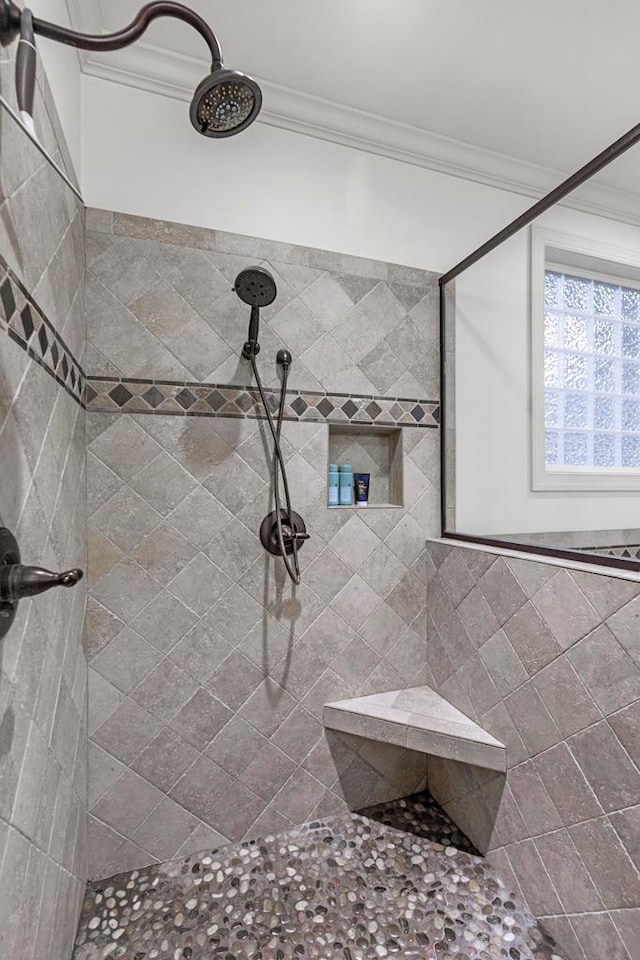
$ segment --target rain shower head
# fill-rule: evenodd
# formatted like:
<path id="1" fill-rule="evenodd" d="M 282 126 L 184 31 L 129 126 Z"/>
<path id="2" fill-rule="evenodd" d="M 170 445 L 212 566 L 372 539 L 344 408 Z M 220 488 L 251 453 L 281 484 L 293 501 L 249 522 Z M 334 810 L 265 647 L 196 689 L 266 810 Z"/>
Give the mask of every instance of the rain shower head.
<path id="1" fill-rule="evenodd" d="M 262 96 L 259 86 L 253 79 L 239 72 L 226 69 L 223 64 L 220 46 L 215 35 L 204 19 L 192 10 L 179 3 L 156 0 L 143 6 L 132 23 L 120 31 L 102 35 L 91 35 L 79 33 L 58 25 L 33 17 L 32 28 L 35 34 L 81 49 L 100 52 L 118 50 L 138 40 L 153 20 L 165 16 L 182 20 L 195 28 L 207 43 L 211 57 L 211 72 L 199 85 L 195 92 L 190 109 L 191 122 L 199 133 L 212 138 L 228 137 L 243 130 L 255 120 L 261 108 Z M 20 33 L 23 12 L 13 0 L 0 0 L 0 44 L 7 45 Z M 24 72 L 28 73 L 27 82 L 32 85 L 35 81 L 35 63 L 28 62 Z"/>
<path id="2" fill-rule="evenodd" d="M 260 350 L 258 339 L 260 308 L 265 307 L 273 303 L 277 295 L 277 288 L 274 277 L 265 269 L 261 267 L 250 267 L 240 271 L 235 280 L 233 290 L 243 302 L 251 306 L 251 311 L 248 338 L 243 347 L 243 356 L 248 359 L 256 356 Z"/>
<path id="3" fill-rule="evenodd" d="M 191 122 L 198 131 L 207 137 L 220 138 L 231 136 L 243 130 L 254 121 L 260 110 L 262 101 L 262 94 L 259 86 L 253 79 L 238 71 L 227 70 L 221 64 L 197 86 L 191 105 L 190 112 Z"/>

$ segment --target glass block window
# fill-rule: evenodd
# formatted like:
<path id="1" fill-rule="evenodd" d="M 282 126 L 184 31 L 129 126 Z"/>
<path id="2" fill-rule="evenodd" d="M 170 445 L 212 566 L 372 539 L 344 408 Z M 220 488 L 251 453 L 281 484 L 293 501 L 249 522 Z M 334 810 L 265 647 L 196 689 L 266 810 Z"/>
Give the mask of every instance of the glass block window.
<path id="1" fill-rule="evenodd" d="M 545 464 L 552 467 L 640 468 L 640 290 L 605 281 L 547 269 L 545 274 L 544 351 L 544 374 Z"/>

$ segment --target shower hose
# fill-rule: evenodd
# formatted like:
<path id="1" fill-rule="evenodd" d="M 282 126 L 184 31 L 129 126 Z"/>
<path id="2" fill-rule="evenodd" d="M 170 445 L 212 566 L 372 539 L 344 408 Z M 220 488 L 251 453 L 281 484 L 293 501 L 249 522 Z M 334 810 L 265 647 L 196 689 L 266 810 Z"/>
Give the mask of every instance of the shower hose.
<path id="1" fill-rule="evenodd" d="M 261 380 L 255 356 L 250 357 L 253 371 L 274 443 L 274 491 L 277 533 L 279 548 L 288 574 L 294 585 L 299 585 L 301 581 L 297 544 L 297 538 L 292 516 L 292 509 L 287 475 L 280 443 L 280 439 L 286 396 L 286 389 L 288 377 L 288 364 L 282 365 L 283 372 L 277 426 L 274 423 Z M 290 536 L 285 536 L 282 519 L 282 512 L 280 494 L 280 475 L 282 479 L 286 508 L 285 514 Z M 287 539 L 291 545 L 291 561 L 287 551 Z"/>

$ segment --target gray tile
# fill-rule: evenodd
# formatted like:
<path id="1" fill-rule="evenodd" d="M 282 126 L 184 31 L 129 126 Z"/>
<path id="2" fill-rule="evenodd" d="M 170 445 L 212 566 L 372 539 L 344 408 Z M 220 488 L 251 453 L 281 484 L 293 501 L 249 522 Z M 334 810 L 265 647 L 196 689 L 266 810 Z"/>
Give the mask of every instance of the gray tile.
<path id="1" fill-rule="evenodd" d="M 504 704 L 501 701 L 480 717 L 480 726 L 501 742 L 507 747 L 507 761 L 509 767 L 514 766 L 527 759 L 528 753 L 526 748 Z M 465 711 L 459 703 L 453 703 L 464 713 Z M 454 702 L 449 696 L 450 702 Z"/>
<path id="2" fill-rule="evenodd" d="M 640 863 L 640 804 L 629 809 L 611 814 L 609 820 L 615 829 L 621 841 L 623 846 L 636 866 Z"/>
<path id="3" fill-rule="evenodd" d="M 188 631 L 197 621 L 197 615 L 190 610 L 179 600 L 164 589 L 144 610 L 136 616 L 132 622 L 132 627 L 155 647 L 163 653 L 168 652 Z"/>
<path id="4" fill-rule="evenodd" d="M 167 522 L 163 522 L 151 533 L 145 537 L 133 552 L 132 558 L 157 581 L 165 586 L 193 559 L 198 549 Z"/>
<path id="5" fill-rule="evenodd" d="M 296 707 L 286 720 L 282 724 L 272 738 L 273 743 L 296 763 L 301 763 L 310 752 L 311 747 L 315 745 L 323 733 L 323 726 L 319 720 L 314 717 L 302 707 Z"/>
<path id="6" fill-rule="evenodd" d="M 160 515 L 137 494 L 125 485 L 93 515 L 92 523 L 119 548 L 126 553 L 132 552 L 142 539 L 150 533 L 161 521 Z"/>
<path id="7" fill-rule="evenodd" d="M 459 669 L 465 665 L 471 657 L 476 663 L 478 658 L 473 658 L 475 651 L 475 646 L 466 629 L 456 609 L 438 627 L 439 637 L 454 668 Z"/>
<path id="8" fill-rule="evenodd" d="M 493 682 L 480 658 L 477 655 L 466 662 L 458 674 L 463 688 L 467 695 L 476 714 L 480 715 L 488 711 L 497 704 L 500 698 Z M 428 649 L 432 647 L 434 638 L 430 636 L 428 640 Z"/>
<path id="9" fill-rule="evenodd" d="M 640 664 L 640 597 L 636 597 L 616 612 L 606 623 L 616 638 L 636 664 Z"/>
<path id="10" fill-rule="evenodd" d="M 479 588 L 475 586 L 463 599 L 458 608 L 458 613 L 474 645 L 478 648 L 497 631 L 499 625 L 497 618 L 484 598 Z"/>
<path id="11" fill-rule="evenodd" d="M 240 774 L 239 779 L 251 790 L 265 801 L 271 801 L 290 777 L 297 765 L 284 753 L 268 741 L 264 741 L 255 756 L 244 770 Z"/>
<path id="12" fill-rule="evenodd" d="M 93 735 L 93 739 L 99 746 L 122 762 L 128 765 L 138 756 L 155 736 L 160 732 L 161 724 L 137 704 L 127 698 L 104 723 L 99 726 Z"/>
<path id="13" fill-rule="evenodd" d="M 504 630 L 528 673 L 532 676 L 553 660 L 561 653 L 562 649 L 540 616 L 532 603 L 528 601 L 505 623 Z"/>
<path id="14" fill-rule="evenodd" d="M 599 912 L 572 917 L 571 922 L 579 942 L 587 958 L 593 958 L 605 957 L 609 960 L 634 960 L 633 955 L 628 953 L 609 915 L 603 912 Z"/>
<path id="15" fill-rule="evenodd" d="M 452 551 L 445 560 L 440 569 L 440 573 L 445 589 L 454 605 L 458 606 L 474 587 L 475 581 L 471 574 L 467 565 L 464 561 L 460 551 Z"/>
<path id="16" fill-rule="evenodd" d="M 195 488 L 196 482 L 190 473 L 185 470 L 176 460 L 164 451 L 160 451 L 157 456 L 131 479 L 130 485 L 144 500 L 148 504 L 165 517 L 182 502 Z"/>
<path id="17" fill-rule="evenodd" d="M 209 825 L 213 825 L 225 835 L 229 836 L 220 821 L 220 800 L 232 782 L 230 776 L 221 768 L 204 756 L 200 756 L 178 781 L 170 791 L 170 797 L 193 814 Z"/>
<path id="18" fill-rule="evenodd" d="M 255 498 L 263 489 L 265 484 L 261 477 L 246 464 L 237 454 L 233 453 L 222 462 L 216 466 L 213 472 L 204 482 L 205 488 L 233 514 L 238 514 L 246 504 Z"/>
<path id="19" fill-rule="evenodd" d="M 259 621 L 263 614 L 263 608 L 238 585 L 234 584 L 229 589 L 208 611 L 205 618 L 206 622 L 222 636 L 233 644 L 239 643 Z"/>
<path id="20" fill-rule="evenodd" d="M 566 649 L 596 627 L 602 619 L 566 570 L 561 570 L 532 597 L 534 605 L 562 648 Z"/>
<path id="21" fill-rule="evenodd" d="M 215 821 L 221 831 L 232 840 L 238 840 L 246 834 L 253 834 L 253 825 L 265 808 L 265 803 L 246 787 L 238 783 L 234 783 L 219 799 L 216 805 Z"/>
<path id="22" fill-rule="evenodd" d="M 106 791 L 125 771 L 125 766 L 119 761 L 90 740 L 88 746 L 88 780 L 89 784 L 88 801 L 89 810 L 95 804 Z"/>
<path id="23" fill-rule="evenodd" d="M 200 616 L 207 612 L 213 604 L 231 585 L 231 579 L 221 570 L 200 552 L 169 584 L 169 591 L 180 600 L 195 613 Z"/>
<path id="24" fill-rule="evenodd" d="M 608 722 L 636 765 L 640 768 L 640 702 L 636 702 L 608 718 Z"/>
<path id="25" fill-rule="evenodd" d="M 565 826 L 601 815 L 602 809 L 596 797 L 566 744 L 563 742 L 538 755 L 534 761 L 536 769 L 544 784 Z"/>
<path id="26" fill-rule="evenodd" d="M 640 875 L 622 846 L 615 831 L 605 817 L 575 825 L 569 831 L 572 839 L 607 909 L 615 909 L 635 907 L 640 901 Z"/>
<path id="27" fill-rule="evenodd" d="M 360 634 L 374 649 L 384 656 L 387 651 L 393 648 L 397 642 L 406 625 L 402 619 L 387 603 L 383 603 L 371 614 L 359 629 Z M 336 616 L 335 630 L 342 630 L 341 622 Z M 318 624 L 326 616 L 324 612 L 311 629 L 315 629 Z M 331 620 L 326 626 L 327 630 L 335 626 Z M 344 634 L 347 641 L 352 632 Z M 330 611 L 331 616 L 335 617 L 334 611 Z M 351 630 L 345 624 L 346 632 Z"/>
<path id="28" fill-rule="evenodd" d="M 226 705 L 230 710 L 237 711 L 264 680 L 265 675 L 264 670 L 255 665 L 238 650 L 233 650 L 229 655 L 218 667 L 209 680 L 207 685 L 210 691 Z"/>
<path id="29" fill-rule="evenodd" d="M 158 596 L 162 587 L 138 565 L 134 561 L 127 559 L 112 569 L 93 590 L 95 598 L 112 613 L 121 619 L 126 623 L 130 621 Z"/>
<path id="30" fill-rule="evenodd" d="M 198 751 L 169 728 L 162 728 L 158 734 L 137 757 L 132 764 L 133 770 L 164 793 L 168 793 L 171 788 L 183 773 L 194 763 L 198 756 Z"/>
<path id="31" fill-rule="evenodd" d="M 356 635 L 334 660 L 331 664 L 332 671 L 350 687 L 357 688 L 371 673 L 378 664 L 379 657 L 368 644 Z M 311 687 L 316 677 L 312 675 L 309 687 Z"/>
<path id="32" fill-rule="evenodd" d="M 483 575 L 478 582 L 478 586 L 488 603 L 497 619 L 500 626 L 506 622 L 526 601 L 527 597 L 503 558 L 499 558 Z"/>
<path id="33" fill-rule="evenodd" d="M 200 549 L 204 549 L 216 535 L 220 533 L 232 519 L 231 514 L 219 501 L 202 487 L 198 486 L 178 504 L 169 515 L 169 519 L 173 526 L 196 546 Z"/>
<path id="34" fill-rule="evenodd" d="M 531 757 L 536 755 L 551 746 L 560 741 L 562 737 L 555 723 L 538 694 L 531 681 L 529 681 L 508 697 L 505 702 L 508 711 Z"/>
<path id="35" fill-rule="evenodd" d="M 407 624 L 411 624 L 424 607 L 425 597 L 425 587 L 413 573 L 408 572 L 400 581 L 386 599 L 387 603 L 392 607 Z"/>
<path id="36" fill-rule="evenodd" d="M 600 713 L 596 705 L 573 668 L 567 657 L 560 657 L 541 671 L 534 677 L 533 682 L 538 693 L 564 737 L 568 737 L 600 719 Z"/>
<path id="37" fill-rule="evenodd" d="M 273 801 L 273 805 L 276 810 L 293 822 L 302 822 L 311 815 L 313 810 L 324 794 L 324 787 L 305 770 L 299 767 L 284 785 Z"/>
<path id="38" fill-rule="evenodd" d="M 126 628 L 105 647 L 92 662 L 93 667 L 105 678 L 127 695 L 137 684 L 142 681 L 161 660 L 163 656 L 131 629 Z"/>
<path id="39" fill-rule="evenodd" d="M 147 465 L 160 451 L 158 444 L 129 416 L 120 416 L 91 443 L 89 449 L 104 464 L 126 482 Z"/>
<path id="40" fill-rule="evenodd" d="M 188 675 L 178 668 L 169 660 L 165 658 L 140 685 L 133 690 L 131 695 L 133 700 L 159 720 L 163 722 L 167 722 L 172 719 L 197 690 L 197 685 Z"/>
<path id="41" fill-rule="evenodd" d="M 193 678 L 199 684 L 206 684 L 218 668 L 225 660 L 233 650 L 232 646 L 224 639 L 205 621 L 200 620 L 171 651 L 169 659 Z"/>
<path id="42" fill-rule="evenodd" d="M 327 546 L 309 566 L 306 573 L 309 583 L 318 595 L 327 602 L 331 602 L 352 575 L 352 571 L 342 559 L 335 554 L 331 548 Z"/>
<path id="43" fill-rule="evenodd" d="M 623 707 L 632 701 L 640 699 L 640 669 L 625 652 L 606 625 L 603 624 L 573 647 L 568 654 L 569 659 L 587 689 L 605 716 Z"/>
<path id="44" fill-rule="evenodd" d="M 537 771 L 537 763 L 528 761 L 510 770 L 508 780 L 509 785 L 521 815 L 527 827 L 528 835 L 532 837 L 555 830 L 564 825 L 562 820 L 544 783 Z"/>
<path id="45" fill-rule="evenodd" d="M 358 575 L 354 575 L 337 594 L 334 598 L 331 605 L 335 612 L 353 628 L 357 630 L 373 612 L 380 602 L 380 598 Z M 403 616 L 398 609 L 399 616 Z"/>
<path id="46" fill-rule="evenodd" d="M 558 568 L 556 567 L 534 559 L 523 559 L 509 558 L 507 561 L 509 567 L 523 588 L 528 597 L 532 596 L 549 580 L 557 573 Z"/>
<path id="47" fill-rule="evenodd" d="M 633 954 L 636 948 L 640 938 L 640 908 L 629 910 L 612 912 L 610 915 L 619 935 L 622 939 L 625 945 L 630 958 L 633 960 Z"/>
<path id="48" fill-rule="evenodd" d="M 208 747 L 206 753 L 209 758 L 226 771 L 236 777 L 240 774 L 259 752 L 264 742 L 264 738 L 249 724 L 235 714 Z"/>
<path id="49" fill-rule="evenodd" d="M 197 819 L 169 798 L 165 797 L 158 806 L 137 829 L 133 835 L 134 842 L 160 860 L 167 860 L 174 856 L 181 846 L 186 842 L 198 823 Z"/>
<path id="50" fill-rule="evenodd" d="M 573 578 L 602 618 L 606 619 L 639 594 L 639 588 L 637 582 L 625 580 L 614 576 L 609 577 L 578 571 L 572 571 Z"/>
<path id="51" fill-rule="evenodd" d="M 633 805 L 640 794 L 640 774 L 606 722 L 602 721 L 571 738 L 568 745 L 595 793 L 604 810 L 609 812 Z"/>
<path id="52" fill-rule="evenodd" d="M 95 817 L 107 824 L 124 836 L 130 835 L 159 803 L 163 798 L 163 794 L 132 771 L 127 770 L 94 807 L 92 812 Z"/>
<path id="53" fill-rule="evenodd" d="M 479 654 L 485 665 L 502 699 L 527 680 L 528 675 L 520 659 L 514 650 L 504 630 L 500 630 L 479 649 Z"/>
<path id="54" fill-rule="evenodd" d="M 395 587 L 406 571 L 405 565 L 397 558 L 395 554 L 386 544 L 382 543 L 376 548 L 371 556 L 359 569 L 359 574 L 366 583 L 383 597 Z"/>
<path id="55" fill-rule="evenodd" d="M 296 704 L 293 698 L 268 676 L 240 709 L 240 716 L 265 736 L 271 736 L 291 712 Z"/>
<path id="56" fill-rule="evenodd" d="M 171 728 L 200 751 L 204 751 L 220 731 L 231 718 L 232 713 L 222 702 L 202 689 L 198 689 L 173 718 L 168 722 Z"/>
<path id="57" fill-rule="evenodd" d="M 602 909 L 602 901 L 591 880 L 567 830 L 560 830 L 535 839 L 535 846 L 567 913 L 582 913 Z"/>

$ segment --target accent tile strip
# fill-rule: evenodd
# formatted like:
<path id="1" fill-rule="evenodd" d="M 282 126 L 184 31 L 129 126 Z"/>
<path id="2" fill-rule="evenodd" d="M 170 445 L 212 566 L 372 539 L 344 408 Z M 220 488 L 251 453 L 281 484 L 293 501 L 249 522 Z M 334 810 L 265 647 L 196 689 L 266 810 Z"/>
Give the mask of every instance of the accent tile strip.
<path id="1" fill-rule="evenodd" d="M 84 407 L 84 398 L 86 378 L 83 370 L 62 338 L 23 285 L 0 257 L 0 328 L 52 377 L 57 381 L 74 400 Z"/>
<path id="2" fill-rule="evenodd" d="M 257 389 L 232 385 L 209 384 L 128 378 L 116 379 L 88 376 L 86 390 L 86 403 L 88 411 L 137 413 L 161 415 L 198 416 L 262 419 L 266 416 Z M 439 406 L 436 401 L 349 394 L 333 394 L 296 390 L 287 391 L 287 400 L 284 410 L 284 418 L 293 421 L 317 420 L 350 424 L 366 424 L 438 428 L 439 424 Z M 266 388 L 267 402 L 272 412 L 278 408 L 279 392 Z"/>

